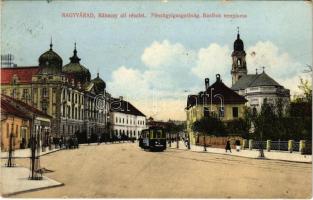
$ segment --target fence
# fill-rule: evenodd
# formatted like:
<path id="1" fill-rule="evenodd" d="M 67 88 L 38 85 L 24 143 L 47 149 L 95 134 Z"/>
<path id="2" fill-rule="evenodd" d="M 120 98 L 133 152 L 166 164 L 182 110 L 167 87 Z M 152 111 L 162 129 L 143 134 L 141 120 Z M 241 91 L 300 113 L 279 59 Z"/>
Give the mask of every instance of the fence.
<path id="1" fill-rule="evenodd" d="M 249 140 L 249 141 L 240 137 L 222 137 L 206 136 L 205 139 L 205 143 L 207 147 L 224 148 L 228 139 L 230 142 L 234 149 L 235 147 L 235 140 L 239 140 L 241 145 L 243 149 L 251 149 L 249 150 L 262 148 L 265 150 L 270 151 L 274 150 L 275 151 L 283 151 L 292 153 L 293 152 L 298 152 L 302 154 L 312 154 L 312 141 L 307 141 L 303 140 L 297 141 L 290 140 L 286 141 L 279 141 L 281 140 L 275 141 L 268 140 L 266 141 L 259 141 Z M 203 146 L 204 142 L 204 137 L 202 136 L 198 136 L 196 144 L 199 145 Z"/>
<path id="2" fill-rule="evenodd" d="M 230 141 L 231 145 L 235 145 L 235 141 L 238 140 L 242 141 L 243 139 L 244 138 L 233 136 L 235 137 L 220 137 L 210 136 L 206 136 L 205 139 L 207 148 L 208 147 L 213 147 L 220 148 L 224 148 L 228 140 Z M 199 145 L 203 146 L 204 142 L 204 137 L 202 136 L 198 136 L 196 144 Z"/>

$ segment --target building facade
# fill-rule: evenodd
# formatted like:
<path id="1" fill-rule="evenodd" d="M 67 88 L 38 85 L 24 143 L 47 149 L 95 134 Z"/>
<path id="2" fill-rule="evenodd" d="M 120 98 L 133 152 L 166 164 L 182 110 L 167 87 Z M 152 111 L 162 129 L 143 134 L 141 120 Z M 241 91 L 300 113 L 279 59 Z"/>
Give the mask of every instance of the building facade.
<path id="1" fill-rule="evenodd" d="M 17 100 L 5 95 L 1 95 L 1 148 L 3 151 L 7 151 L 9 147 L 10 139 L 10 135 L 12 132 L 14 140 L 14 149 L 25 148 L 29 147 L 31 135 L 32 130 L 38 141 L 39 141 L 38 145 L 41 147 L 48 147 L 52 143 L 52 139 L 50 134 L 51 130 L 51 121 L 52 117 L 36 109 L 21 101 Z"/>
<path id="2" fill-rule="evenodd" d="M 266 101 L 271 104 L 275 105 L 280 101 L 285 111 L 290 102 L 290 91 L 282 86 L 278 83 L 266 73 L 263 66 L 263 72 L 258 74 L 256 69 L 256 74 L 248 74 L 246 60 L 246 54 L 244 48 L 244 42 L 240 39 L 240 35 L 238 31 L 237 38 L 234 43 L 234 48 L 232 54 L 232 62 L 233 62 L 231 71 L 232 79 L 232 85 L 231 89 L 235 91 L 240 95 L 245 97 L 248 100 L 246 104 L 249 107 L 254 108 L 260 112 L 262 104 Z"/>
<path id="3" fill-rule="evenodd" d="M 141 131 L 147 128 L 146 121 L 146 116 L 129 102 L 124 100 L 121 96 L 119 99 L 115 98 L 112 98 L 111 103 L 110 114 L 111 126 L 112 134 L 113 134 L 118 137 L 121 137 L 122 135 L 130 137 L 134 137 L 137 139 L 139 138 Z"/>
<path id="4" fill-rule="evenodd" d="M 196 144 L 196 134 L 192 130 L 192 126 L 194 122 L 201 119 L 206 115 L 214 116 L 218 118 L 225 123 L 226 123 L 235 119 L 243 118 L 245 104 L 247 100 L 232 90 L 223 83 L 221 78 L 218 73 L 216 76 L 216 82 L 210 85 L 208 77 L 205 80 L 205 90 L 200 92 L 195 95 L 189 95 L 187 99 L 187 105 L 185 109 L 187 117 L 187 132 L 189 135 L 191 144 Z"/>
<path id="5" fill-rule="evenodd" d="M 69 63 L 63 66 L 63 60 L 57 53 L 53 51 L 51 42 L 50 49 L 41 55 L 38 60 L 38 66 L 7 68 L 1 68 L 1 93 L 22 101 L 47 114 L 52 116 L 51 125 L 51 135 L 56 138 L 73 136 L 74 134 L 81 133 L 86 135 L 86 139 L 90 134 L 103 134 L 106 130 L 109 114 L 109 100 L 110 96 L 106 91 L 106 86 L 104 81 L 97 75 L 96 79 L 91 79 L 91 75 L 88 69 L 81 64 L 80 59 L 77 54 L 76 45 L 72 56 Z"/>

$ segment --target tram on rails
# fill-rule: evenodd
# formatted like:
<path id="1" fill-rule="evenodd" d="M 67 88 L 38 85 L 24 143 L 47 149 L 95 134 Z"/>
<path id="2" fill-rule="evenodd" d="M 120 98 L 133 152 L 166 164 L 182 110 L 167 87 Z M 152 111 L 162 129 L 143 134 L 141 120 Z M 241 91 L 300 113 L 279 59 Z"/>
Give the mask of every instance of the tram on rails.
<path id="1" fill-rule="evenodd" d="M 142 130 L 139 140 L 139 146 L 143 149 L 153 151 L 164 151 L 166 148 L 166 135 L 163 128 L 159 127 L 151 127 L 148 129 Z"/>

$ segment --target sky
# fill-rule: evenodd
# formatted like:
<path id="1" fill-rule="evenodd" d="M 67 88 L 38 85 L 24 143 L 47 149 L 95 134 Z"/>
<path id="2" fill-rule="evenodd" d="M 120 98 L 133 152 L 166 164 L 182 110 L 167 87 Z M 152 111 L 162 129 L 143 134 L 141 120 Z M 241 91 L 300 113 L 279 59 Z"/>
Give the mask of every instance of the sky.
<path id="1" fill-rule="evenodd" d="M 197 93 L 204 89 L 204 78 L 209 78 L 211 83 L 215 82 L 215 75 L 219 72 L 224 83 L 231 87 L 231 55 L 238 26 L 240 30 L 240 36 L 245 46 L 248 73 L 255 73 L 256 67 L 261 73 L 263 65 L 268 74 L 283 86 L 291 90 L 292 95 L 300 92 L 297 86 L 300 77 L 309 78 L 303 71 L 306 65 L 312 65 L 312 4 L 308 2 L 297 1 L 279 2 L 251 1 L 243 2 L 215 1 L 211 2 L 199 1 L 165 1 L 53 1 L 10 1 L 2 2 L 1 28 L 1 54 L 10 53 L 14 55 L 14 62 L 19 66 L 33 66 L 38 65 L 38 59 L 40 55 L 49 49 L 50 39 L 52 37 L 54 51 L 58 53 L 63 59 L 63 64 L 67 64 L 73 53 L 74 44 L 76 41 L 78 54 L 81 59 L 81 64 L 88 68 L 94 78 L 98 72 L 107 85 L 107 91 L 116 97 L 122 96 L 133 104 L 147 116 L 151 116 L 159 120 L 166 120 L 170 119 L 183 120 L 187 117 L 184 110 L 186 104 L 187 95 Z M 193 15 L 198 14 L 200 18 L 166 18 L 154 17 L 152 13 L 161 14 Z M 73 13 L 93 13 L 94 18 L 72 17 Z M 118 18 L 98 17 L 100 12 L 112 16 L 116 14 Z M 132 14 L 144 14 L 145 18 L 132 18 L 128 16 Z M 240 16 L 240 18 L 226 18 L 223 14 Z M 202 17 L 204 13 L 222 17 Z M 126 17 L 122 17 L 122 13 L 126 13 Z"/>

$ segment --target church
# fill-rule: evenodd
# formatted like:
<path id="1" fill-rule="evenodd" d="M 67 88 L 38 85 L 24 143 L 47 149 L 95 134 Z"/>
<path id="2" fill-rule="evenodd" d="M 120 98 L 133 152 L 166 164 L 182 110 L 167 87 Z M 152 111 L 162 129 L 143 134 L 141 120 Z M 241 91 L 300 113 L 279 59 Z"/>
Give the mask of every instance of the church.
<path id="1" fill-rule="evenodd" d="M 290 90 L 286 89 L 281 85 L 277 82 L 265 72 L 265 67 L 263 67 L 263 71 L 260 73 L 256 72 L 255 74 L 248 74 L 246 59 L 246 53 L 244 47 L 244 43 L 240 37 L 239 30 L 238 28 L 237 38 L 234 43 L 233 47 L 232 58 L 232 67 L 231 71 L 232 81 L 232 85 L 231 89 L 247 99 L 246 105 L 249 107 L 260 111 L 262 105 L 265 101 L 270 104 L 275 105 L 279 101 L 281 101 L 284 111 L 289 104 L 290 100 Z"/>

